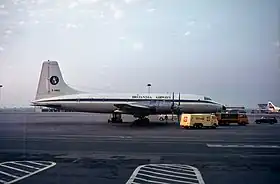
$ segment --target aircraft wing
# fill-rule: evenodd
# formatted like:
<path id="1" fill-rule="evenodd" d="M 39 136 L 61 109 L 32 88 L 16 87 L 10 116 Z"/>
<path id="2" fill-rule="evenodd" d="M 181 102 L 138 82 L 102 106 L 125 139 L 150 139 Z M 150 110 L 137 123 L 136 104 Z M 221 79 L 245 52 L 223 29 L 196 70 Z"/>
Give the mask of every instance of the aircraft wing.
<path id="1" fill-rule="evenodd" d="M 150 114 L 154 109 L 154 108 L 149 106 L 138 104 L 114 104 L 114 106 L 115 106 L 120 110 L 127 113 L 136 114 Z"/>

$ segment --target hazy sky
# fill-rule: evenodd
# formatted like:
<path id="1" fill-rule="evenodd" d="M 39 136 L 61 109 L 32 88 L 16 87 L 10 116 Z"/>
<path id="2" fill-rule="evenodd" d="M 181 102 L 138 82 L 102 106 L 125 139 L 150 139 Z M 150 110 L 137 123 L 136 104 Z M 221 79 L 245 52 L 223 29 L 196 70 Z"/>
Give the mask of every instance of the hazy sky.
<path id="1" fill-rule="evenodd" d="M 5 85 L 1 92 L 0 106 L 26 105 L 34 99 L 41 65 L 44 60 L 57 60 L 60 64 L 65 81 L 73 87 L 83 90 L 95 92 L 147 92 L 146 83 L 152 83 L 152 92 L 175 92 L 199 94 L 210 96 L 214 100 L 230 105 L 244 105 L 255 108 L 257 103 L 265 103 L 269 100 L 280 106 L 280 1 L 276 0 L 110 0 L 78 0 L 74 1 L 66 0 L 61 1 L 39 0 L 0 0 L 0 84 Z"/>

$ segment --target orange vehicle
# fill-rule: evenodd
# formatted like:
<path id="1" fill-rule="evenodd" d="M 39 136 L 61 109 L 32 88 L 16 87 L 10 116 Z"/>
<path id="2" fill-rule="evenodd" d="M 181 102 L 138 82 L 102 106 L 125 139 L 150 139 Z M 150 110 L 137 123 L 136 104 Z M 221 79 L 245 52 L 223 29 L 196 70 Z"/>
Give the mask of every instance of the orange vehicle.
<path id="1" fill-rule="evenodd" d="M 245 111 L 235 110 L 229 110 L 219 113 L 216 114 L 218 121 L 219 125 L 229 125 L 233 123 L 237 123 L 239 125 L 245 125 L 249 124 L 249 121 Z"/>

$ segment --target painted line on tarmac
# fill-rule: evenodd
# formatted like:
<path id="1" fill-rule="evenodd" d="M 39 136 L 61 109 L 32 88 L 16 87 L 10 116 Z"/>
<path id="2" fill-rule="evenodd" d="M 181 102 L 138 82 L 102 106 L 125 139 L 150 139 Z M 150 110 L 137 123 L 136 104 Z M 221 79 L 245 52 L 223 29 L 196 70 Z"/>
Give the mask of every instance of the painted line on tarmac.
<path id="1" fill-rule="evenodd" d="M 7 161 L 9 162 L 4 162 L 0 163 L 0 184 L 11 184 L 19 181 L 29 177 L 43 171 L 52 167 L 56 165 L 56 163 L 55 162 L 45 161 Z"/>
<path id="2" fill-rule="evenodd" d="M 199 143 L 204 144 L 208 142 L 215 143 L 220 143 L 222 139 L 215 139 L 211 140 L 207 139 L 202 139 L 192 140 L 191 138 L 185 137 L 184 139 L 178 138 L 180 139 L 173 138 L 169 139 L 169 137 L 162 138 L 158 138 L 154 137 L 153 138 L 147 137 L 138 137 L 124 136 L 120 136 L 110 137 L 112 136 L 104 137 L 81 137 L 77 136 L 77 137 L 73 136 L 73 137 L 54 136 L 34 137 L 30 136 L 30 137 L 25 138 L 29 141 L 37 142 L 42 141 L 53 141 L 57 140 L 67 142 L 73 142 L 71 141 L 78 142 L 109 142 L 107 141 L 114 142 L 138 142 L 143 143 L 147 142 L 152 143 L 180 143 L 197 144 Z M 260 140 L 256 139 L 257 140 L 245 140 L 245 142 L 237 141 L 230 141 L 224 140 L 222 145 L 226 145 L 225 144 L 229 145 L 234 144 L 234 145 L 253 144 L 259 143 L 261 141 L 261 137 Z M 22 136 L 11 136 L 1 137 L 0 135 L 0 141 L 23 141 Z M 276 144 L 280 145 L 280 141 L 276 140 L 265 140 L 266 143 Z"/>
<path id="3" fill-rule="evenodd" d="M 176 183 L 197 184 L 205 184 L 201 174 L 199 170 L 196 168 L 188 165 L 174 164 L 148 164 L 144 165 L 141 165 L 136 168 L 126 183 L 127 184 L 137 184 L 148 183 L 167 184 Z"/>
<path id="4" fill-rule="evenodd" d="M 168 156 L 174 156 L 191 157 L 208 158 L 209 156 L 212 158 L 231 157 L 239 158 L 242 157 L 247 157 L 262 158 L 266 157 L 267 158 L 271 158 L 280 159 L 280 155 L 278 153 L 266 154 L 249 154 L 245 155 L 234 153 L 218 153 L 209 155 L 208 153 L 189 153 L 167 152 L 142 152 L 122 151 L 114 152 L 110 151 L 90 150 L 81 151 L 73 150 L 55 150 L 45 149 L 47 150 L 39 149 L 27 149 L 26 151 L 30 154 L 39 154 L 37 153 L 44 154 L 61 155 L 63 156 L 58 156 L 58 158 L 62 157 L 68 157 L 68 156 L 77 158 L 86 157 L 90 158 L 95 157 L 96 153 L 98 155 L 107 155 L 132 156 L 148 157 L 161 156 L 161 157 Z M 0 153 L 22 153 L 23 149 L 0 149 Z"/>
<path id="5" fill-rule="evenodd" d="M 280 147 L 279 145 L 257 145 L 241 144 L 207 144 L 206 143 L 207 147 L 216 148 L 270 148 L 279 149 Z"/>

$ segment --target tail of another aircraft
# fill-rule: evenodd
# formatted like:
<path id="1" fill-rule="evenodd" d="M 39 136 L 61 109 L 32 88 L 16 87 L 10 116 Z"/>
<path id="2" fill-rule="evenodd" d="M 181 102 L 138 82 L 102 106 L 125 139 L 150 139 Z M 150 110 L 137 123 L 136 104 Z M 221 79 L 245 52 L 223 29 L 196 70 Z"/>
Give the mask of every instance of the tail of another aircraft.
<path id="1" fill-rule="evenodd" d="M 269 101 L 267 105 L 268 109 L 276 110 L 275 109 L 275 105 L 273 105 L 273 103 Z"/>
<path id="2" fill-rule="evenodd" d="M 57 61 L 45 61 L 44 63 L 43 61 L 40 77 L 36 95 L 35 100 L 57 96 L 63 95 L 67 95 L 80 93 L 80 92 L 70 87 L 64 82 L 59 66 Z"/>

